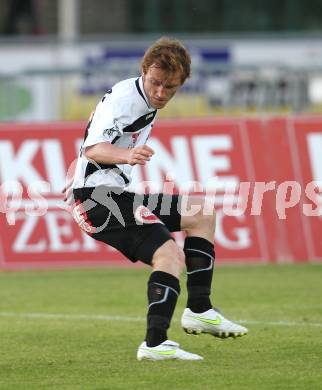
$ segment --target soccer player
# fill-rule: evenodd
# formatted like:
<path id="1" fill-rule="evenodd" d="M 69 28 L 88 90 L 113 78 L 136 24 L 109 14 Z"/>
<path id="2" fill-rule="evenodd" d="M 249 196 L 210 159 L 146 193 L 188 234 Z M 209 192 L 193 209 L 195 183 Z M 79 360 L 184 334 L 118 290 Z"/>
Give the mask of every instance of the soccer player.
<path id="1" fill-rule="evenodd" d="M 191 58 L 187 50 L 180 41 L 163 37 L 146 50 L 142 61 L 140 77 L 123 80 L 112 87 L 99 102 L 88 124 L 78 160 L 72 185 L 74 202 L 73 214 L 80 227 L 94 238 L 114 247 L 135 263 L 139 260 L 151 266 L 152 271 L 147 288 L 148 304 L 146 337 L 139 347 L 137 353 L 137 359 L 162 360 L 166 359 L 201 360 L 201 356 L 185 351 L 175 342 L 168 340 L 167 333 L 180 291 L 179 278 L 184 266 L 187 270 L 187 281 L 188 301 L 181 319 L 182 328 L 188 333 L 194 334 L 207 333 L 220 337 L 234 337 L 244 335 L 248 332 L 246 328 L 230 321 L 212 307 L 210 297 L 214 263 L 214 244 L 215 212 L 211 215 L 203 215 L 204 198 L 191 195 L 183 208 L 182 196 L 161 194 L 137 194 L 126 190 L 130 183 L 132 167 L 137 164 L 144 165 L 152 158 L 154 151 L 146 144 L 156 117 L 157 111 L 166 105 L 190 75 Z M 176 243 L 170 232 L 184 231 L 186 235 L 183 251 Z M 200 206 L 200 211 L 193 215 L 186 215 L 183 210 L 189 209 L 191 205 Z"/>

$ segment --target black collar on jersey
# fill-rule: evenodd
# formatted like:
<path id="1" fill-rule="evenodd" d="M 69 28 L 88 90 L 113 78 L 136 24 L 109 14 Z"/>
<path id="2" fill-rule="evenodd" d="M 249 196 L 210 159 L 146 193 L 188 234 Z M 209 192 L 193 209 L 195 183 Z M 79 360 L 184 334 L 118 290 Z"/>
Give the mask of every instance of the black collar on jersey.
<path id="1" fill-rule="evenodd" d="M 147 100 L 146 99 L 144 94 L 140 87 L 139 82 L 140 77 L 139 79 L 138 77 L 138 80 L 137 78 L 135 82 L 136 86 L 136 87 L 139 93 L 144 100 L 148 107 L 149 109 L 150 107 L 150 106 Z"/>

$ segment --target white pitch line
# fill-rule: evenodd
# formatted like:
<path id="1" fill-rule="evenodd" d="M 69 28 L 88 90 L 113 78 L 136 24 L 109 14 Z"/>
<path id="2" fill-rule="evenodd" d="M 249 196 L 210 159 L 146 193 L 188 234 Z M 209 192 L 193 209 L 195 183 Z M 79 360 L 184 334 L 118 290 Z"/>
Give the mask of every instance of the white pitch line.
<path id="1" fill-rule="evenodd" d="M 288 326 L 292 327 L 299 326 L 321 327 L 322 327 L 322 323 L 301 322 L 289 321 L 282 321 L 284 320 L 278 321 L 266 321 L 246 320 L 240 320 L 235 322 L 250 325 L 259 325 L 278 326 Z"/>
<path id="2" fill-rule="evenodd" d="M 142 317 L 119 316 L 101 315 L 74 314 L 69 314 L 47 313 L 26 313 L 4 312 L 0 312 L 0 317 L 5 317 L 28 318 L 54 319 L 78 320 L 93 320 L 112 321 L 135 322 L 139 322 L 146 321 L 146 318 Z"/>
<path id="3" fill-rule="evenodd" d="M 132 322 L 145 322 L 147 318 L 138 316 L 123 316 L 101 315 L 79 314 L 70 314 L 48 313 L 29 313 L 7 312 L 0 312 L 0 317 L 4 317 L 27 318 L 54 319 L 77 320 L 90 320 L 109 321 Z M 322 323 L 303 322 L 287 321 L 282 320 L 280 321 L 267 321 L 245 320 L 239 320 L 238 323 L 249 325 L 277 326 L 287 326 L 292 327 L 299 326 L 322 327 Z M 174 320 L 174 322 L 179 322 L 178 320 Z"/>

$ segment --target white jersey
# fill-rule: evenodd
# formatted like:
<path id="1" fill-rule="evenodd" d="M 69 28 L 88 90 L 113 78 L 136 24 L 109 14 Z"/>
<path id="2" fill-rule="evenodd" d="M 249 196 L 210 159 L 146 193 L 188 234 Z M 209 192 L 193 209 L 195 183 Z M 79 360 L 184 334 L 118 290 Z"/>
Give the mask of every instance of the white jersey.
<path id="1" fill-rule="evenodd" d="M 118 147 L 127 148 L 131 148 L 145 144 L 148 138 L 155 120 L 157 110 L 150 106 L 144 91 L 142 77 L 124 80 L 118 83 L 109 90 L 98 104 L 88 124 L 85 135 L 84 142 L 81 148 L 76 167 L 72 188 L 94 187 L 101 185 L 124 188 L 130 184 L 131 180 L 131 172 L 133 167 L 128 164 L 99 164 L 91 160 L 87 159 L 84 153 L 84 148 L 103 142 L 108 142 Z"/>

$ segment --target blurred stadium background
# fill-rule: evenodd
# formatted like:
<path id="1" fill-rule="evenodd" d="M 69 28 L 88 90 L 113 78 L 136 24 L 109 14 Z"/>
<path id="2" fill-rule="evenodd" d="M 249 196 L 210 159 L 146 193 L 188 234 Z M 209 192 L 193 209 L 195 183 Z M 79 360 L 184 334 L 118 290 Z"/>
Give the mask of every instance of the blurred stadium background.
<path id="1" fill-rule="evenodd" d="M 321 389 L 321 340 L 322 179 L 322 2 L 318 0 L 247 0 L 0 0 L 0 234 L 0 270 L 51 267 L 72 267 L 63 271 L 0 272 L 0 328 L 3 351 L 0 361 L 0 387 L 7 389 L 70 388 L 77 389 L 170 388 L 175 381 L 177 389 L 213 389 L 214 382 L 223 389 Z M 148 273 L 147 268 L 78 270 L 74 267 L 104 265 L 129 266 L 122 257 L 110 248 L 100 246 L 80 231 L 64 207 L 61 194 L 68 167 L 75 157 L 81 141 L 87 118 L 104 92 L 120 79 L 139 75 L 140 59 L 147 46 L 163 34 L 181 38 L 192 54 L 192 76 L 169 106 L 162 110 L 150 142 L 157 152 L 147 168 L 137 173 L 137 180 L 155 180 L 161 187 L 166 173 L 170 172 L 176 185 L 194 179 L 203 185 L 214 176 L 218 176 L 216 246 L 217 252 L 216 297 L 232 317 L 242 320 L 251 330 L 249 340 L 214 345 L 205 339 L 196 351 L 207 356 L 199 370 L 189 365 L 162 366 L 158 375 L 147 366 L 133 364 L 135 347 L 142 339 L 145 310 L 145 283 Z M 264 197 L 261 214 L 251 215 L 251 201 L 244 214 L 226 215 L 223 211 L 223 191 L 227 182 L 230 195 L 236 194 L 240 182 L 276 183 Z M 198 344 L 180 335 L 177 311 L 174 320 L 174 338 L 194 351 Z M 114 359 L 110 350 L 121 351 Z M 33 192 L 44 194 L 39 201 Z M 129 301 L 127 288 L 134 290 Z"/>
<path id="2" fill-rule="evenodd" d="M 2 27 L 0 75 L 0 120 L 43 120 L 86 119 L 98 97 L 119 78 L 138 73 L 138 60 L 146 47 L 155 38 L 165 33 L 181 37 L 193 53 L 193 76 L 184 88 L 179 99 L 159 114 L 164 117 L 197 117 L 222 114 L 244 114 L 320 112 L 322 108 L 321 37 L 319 33 L 321 5 L 319 1 L 304 2 L 299 0 L 270 1 L 266 4 L 261 4 L 255 0 L 236 3 L 226 0 L 203 0 L 197 5 L 195 1 L 183 0 L 170 1 L 166 0 L 94 0 L 90 2 L 82 0 L 1 0 L 0 21 Z"/>

